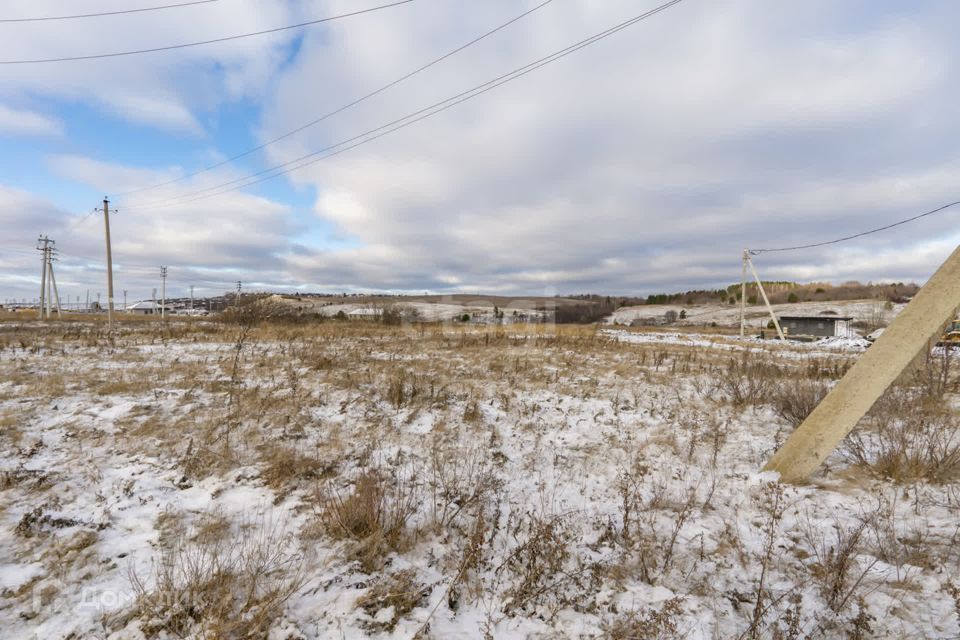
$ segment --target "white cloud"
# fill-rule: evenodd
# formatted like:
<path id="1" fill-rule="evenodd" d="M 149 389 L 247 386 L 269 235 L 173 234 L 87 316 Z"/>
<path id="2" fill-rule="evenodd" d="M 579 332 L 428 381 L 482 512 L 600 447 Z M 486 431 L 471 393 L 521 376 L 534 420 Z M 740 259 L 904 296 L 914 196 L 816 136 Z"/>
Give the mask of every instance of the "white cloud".
<path id="1" fill-rule="evenodd" d="M 195 135 L 200 131 L 197 114 L 212 111 L 232 99 L 260 96 L 283 59 L 282 51 L 298 35 L 293 31 L 237 41 L 134 56 L 44 64 L 5 65 L 0 98 L 19 99 L 29 95 L 84 103 L 128 121 L 165 130 Z M 215 3 L 178 9 L 87 20 L 42 22 L 5 25 L 0 43 L 0 61 L 96 54 L 159 47 L 251 32 L 295 22 L 304 9 L 291 0 L 243 1 L 234 3 Z M 41 11 L 33 0 L 11 0 L 3 4 L 7 15 L 50 15 L 75 13 L 76 3 L 65 0 L 45 2 Z M 122 1 L 105 4 L 102 10 L 124 9 Z"/>
<path id="2" fill-rule="evenodd" d="M 519 80 L 390 136 L 291 174 L 292 186 L 315 194 L 311 239 L 328 233 L 349 240 L 340 248 L 305 246 L 290 210 L 276 202 L 238 192 L 141 215 L 118 216 L 117 250 L 128 262 L 171 262 L 259 272 L 260 280 L 342 288 L 497 290 L 506 292 L 577 291 L 644 292 L 728 283 L 738 277 L 740 248 L 801 244 L 862 231 L 956 199 L 955 120 L 957 47 L 950 29 L 960 10 L 949 2 L 904 8 L 861 0 L 776 5 L 758 0 L 735 0 L 722 5 L 687 2 Z M 131 121 L 202 139 L 201 121 L 239 98 L 263 105 L 259 139 L 268 140 L 374 89 L 534 5 L 494 0 L 471 5 L 423 2 L 306 30 L 295 58 L 285 60 L 293 33 L 135 59 L 11 69 L 0 94 L 18 104 L 34 94 L 86 102 Z M 651 7 L 626 0 L 557 2 L 416 77 L 267 150 L 269 164 L 288 160 L 384 123 L 529 62 Z M 0 56 L 70 53 L 141 47 L 235 33 L 353 9 L 353 2 L 334 0 L 321 3 L 269 2 L 203 7 L 187 21 L 177 12 L 129 21 L 107 41 L 98 32 L 67 28 L 18 30 L 0 46 Z M 930 242 L 948 223 L 929 220 L 850 244 L 802 253 L 765 255 L 757 261 L 766 276 L 829 279 L 924 278 L 947 253 L 949 242 Z M 135 169 L 64 154 L 50 161 L 57 174 L 101 189 L 120 190 L 167 181 L 189 168 Z M 242 170 L 225 168 L 141 196 L 142 201 L 161 200 L 242 176 Z M 96 252 L 99 229 L 78 235 Z"/>
<path id="3" fill-rule="evenodd" d="M 317 188 L 316 213 L 361 246 L 297 259 L 297 275 L 316 281 L 419 290 L 458 281 L 465 287 L 534 290 L 549 283 L 564 291 L 583 289 L 632 291 L 723 283 L 738 276 L 740 247 L 779 245 L 845 234 L 917 212 L 949 196 L 956 165 L 950 145 L 939 145 L 936 131 L 952 128 L 952 114 L 932 112 L 928 105 L 949 103 L 955 92 L 951 81 L 952 40 L 936 13 L 873 14 L 868 3 L 857 21 L 853 9 L 823 2 L 785 7 L 749 0 L 723 6 L 683 4 L 564 60 L 410 128 L 294 173 L 293 181 Z M 296 62 L 282 72 L 263 124 L 263 138 L 270 137 L 386 82 L 521 10 L 515 3 L 490 2 L 465 14 L 460 7 L 418 6 L 391 19 L 336 26 L 330 36 L 306 38 Z M 552 4 L 495 37 L 364 104 L 270 150 L 278 163 L 380 124 L 542 56 L 643 10 L 633 2 Z M 771 270 L 806 261 L 826 261 L 819 273 L 870 275 L 868 269 L 832 254 L 816 253 L 771 261 Z M 930 230 L 920 226 L 870 241 L 909 246 Z M 900 274 L 921 275 L 927 263 L 918 258 L 897 263 Z M 914 154 L 918 133 L 933 152 Z M 891 273 L 878 252 L 875 272 Z M 920 113 L 928 119 L 923 132 L 917 130 Z"/>
<path id="4" fill-rule="evenodd" d="M 209 293 L 231 289 L 236 278 L 246 279 L 253 289 L 256 282 L 277 282 L 289 279 L 280 256 L 289 249 L 290 239 L 297 231 L 288 206 L 264 198 L 240 193 L 207 201 L 146 210 L 123 204 L 115 208 L 110 220 L 117 291 L 128 289 L 133 296 L 148 296 L 162 264 L 170 267 L 170 286 L 181 293 L 194 283 Z M 16 268 L 6 269 L 0 286 L 19 295 L 31 293 L 18 284 L 23 278 L 32 276 L 36 260 L 20 256 L 31 251 L 39 232 L 48 234 L 62 253 L 58 281 L 62 290 L 71 295 L 84 288 L 103 291 L 104 238 L 101 214 L 81 215 L 61 209 L 38 195 L 0 185 L 0 225 L 5 231 L 4 249 L 17 254 Z M 154 173 L 77 156 L 60 156 L 51 161 L 58 173 L 91 186 L 140 184 L 164 180 L 172 174 L 160 170 Z M 221 172 L 201 180 L 197 179 L 159 191 L 154 197 L 161 199 L 235 176 L 229 172 Z"/>
<path id="5" fill-rule="evenodd" d="M 30 136 L 59 136 L 63 134 L 63 125 L 59 120 L 33 111 L 16 109 L 0 104 L 0 133 L 6 134 Z"/>
<path id="6" fill-rule="evenodd" d="M 127 94 L 129 95 L 112 96 L 107 105 L 109 109 L 126 120 L 141 124 L 151 125 L 160 129 L 197 135 L 202 134 L 202 127 L 190 111 L 187 106 L 175 98 L 169 98 Z"/>

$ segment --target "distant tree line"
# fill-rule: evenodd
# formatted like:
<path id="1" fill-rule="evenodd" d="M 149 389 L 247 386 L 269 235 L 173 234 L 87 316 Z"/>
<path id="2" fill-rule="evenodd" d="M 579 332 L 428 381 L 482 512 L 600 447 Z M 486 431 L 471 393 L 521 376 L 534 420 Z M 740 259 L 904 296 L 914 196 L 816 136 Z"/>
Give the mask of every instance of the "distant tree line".
<path id="1" fill-rule="evenodd" d="M 566 299 L 558 300 L 554 313 L 555 321 L 559 324 L 587 324 L 599 321 L 611 314 L 619 308 L 626 306 L 636 306 L 644 303 L 643 298 L 606 296 L 594 294 L 579 294 L 566 297 Z M 538 310 L 544 311 L 547 309 L 543 308 Z"/>

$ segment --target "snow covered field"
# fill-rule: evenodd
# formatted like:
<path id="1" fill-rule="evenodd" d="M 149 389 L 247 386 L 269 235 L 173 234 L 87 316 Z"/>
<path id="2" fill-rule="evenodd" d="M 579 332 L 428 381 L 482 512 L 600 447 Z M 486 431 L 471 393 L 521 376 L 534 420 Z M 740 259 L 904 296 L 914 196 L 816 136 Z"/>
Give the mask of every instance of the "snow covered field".
<path id="1" fill-rule="evenodd" d="M 701 326 L 715 323 L 719 326 L 739 327 L 740 309 L 738 304 L 710 304 L 688 305 L 673 304 L 669 305 L 646 305 L 618 308 L 606 321 L 611 324 L 629 324 L 636 320 L 661 320 L 666 312 L 671 311 L 678 315 L 685 311 L 686 317 L 675 322 L 681 326 Z M 883 326 L 892 321 L 905 305 L 897 303 L 889 306 L 876 300 L 853 300 L 849 301 L 805 302 L 771 305 L 775 313 L 782 315 L 816 316 L 825 314 L 848 316 L 861 321 L 878 321 Z M 746 313 L 747 324 L 751 332 L 766 327 L 770 317 L 766 307 L 762 304 L 748 306 Z"/>
<path id="2" fill-rule="evenodd" d="M 542 326 L 492 327 L 429 325 L 391 328 L 368 322 L 240 327 L 207 323 L 122 326 L 110 336 L 100 326 L 0 324 L 0 635 L 5 638 L 601 638 L 955 638 L 960 636 L 960 447 L 951 371 L 943 359 L 932 359 L 888 395 L 809 484 L 789 487 L 758 471 L 812 403 L 843 374 L 866 345 L 854 340 L 795 345 L 711 335 Z"/>

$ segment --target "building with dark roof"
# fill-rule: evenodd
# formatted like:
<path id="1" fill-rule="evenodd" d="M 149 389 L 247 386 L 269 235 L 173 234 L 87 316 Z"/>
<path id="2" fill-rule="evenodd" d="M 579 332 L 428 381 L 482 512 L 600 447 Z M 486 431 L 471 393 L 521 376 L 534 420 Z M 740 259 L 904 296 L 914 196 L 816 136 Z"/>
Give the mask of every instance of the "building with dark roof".
<path id="1" fill-rule="evenodd" d="M 780 316 L 779 321 L 785 334 L 795 336 L 838 337 L 848 337 L 853 334 L 850 325 L 853 317 L 821 315 L 817 316 Z"/>

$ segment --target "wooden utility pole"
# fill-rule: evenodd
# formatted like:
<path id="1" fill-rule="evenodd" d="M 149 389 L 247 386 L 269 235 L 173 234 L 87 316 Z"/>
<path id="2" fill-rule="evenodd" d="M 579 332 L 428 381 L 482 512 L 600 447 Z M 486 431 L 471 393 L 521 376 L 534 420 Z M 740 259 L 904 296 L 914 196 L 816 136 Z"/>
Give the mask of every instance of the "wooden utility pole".
<path id="1" fill-rule="evenodd" d="M 766 465 L 766 470 L 779 472 L 783 481 L 802 481 L 821 465 L 885 391 L 929 344 L 930 339 L 938 334 L 953 315 L 960 302 L 960 248 L 957 248 L 874 343 L 797 429 L 792 434 Z"/>
<path id="2" fill-rule="evenodd" d="M 107 268 L 108 286 L 108 299 L 107 303 L 108 311 L 108 326 L 112 328 L 112 318 L 114 306 L 113 274 L 112 269 L 112 255 L 110 231 L 109 218 L 109 200 L 104 196 L 102 212 L 104 214 Z"/>

